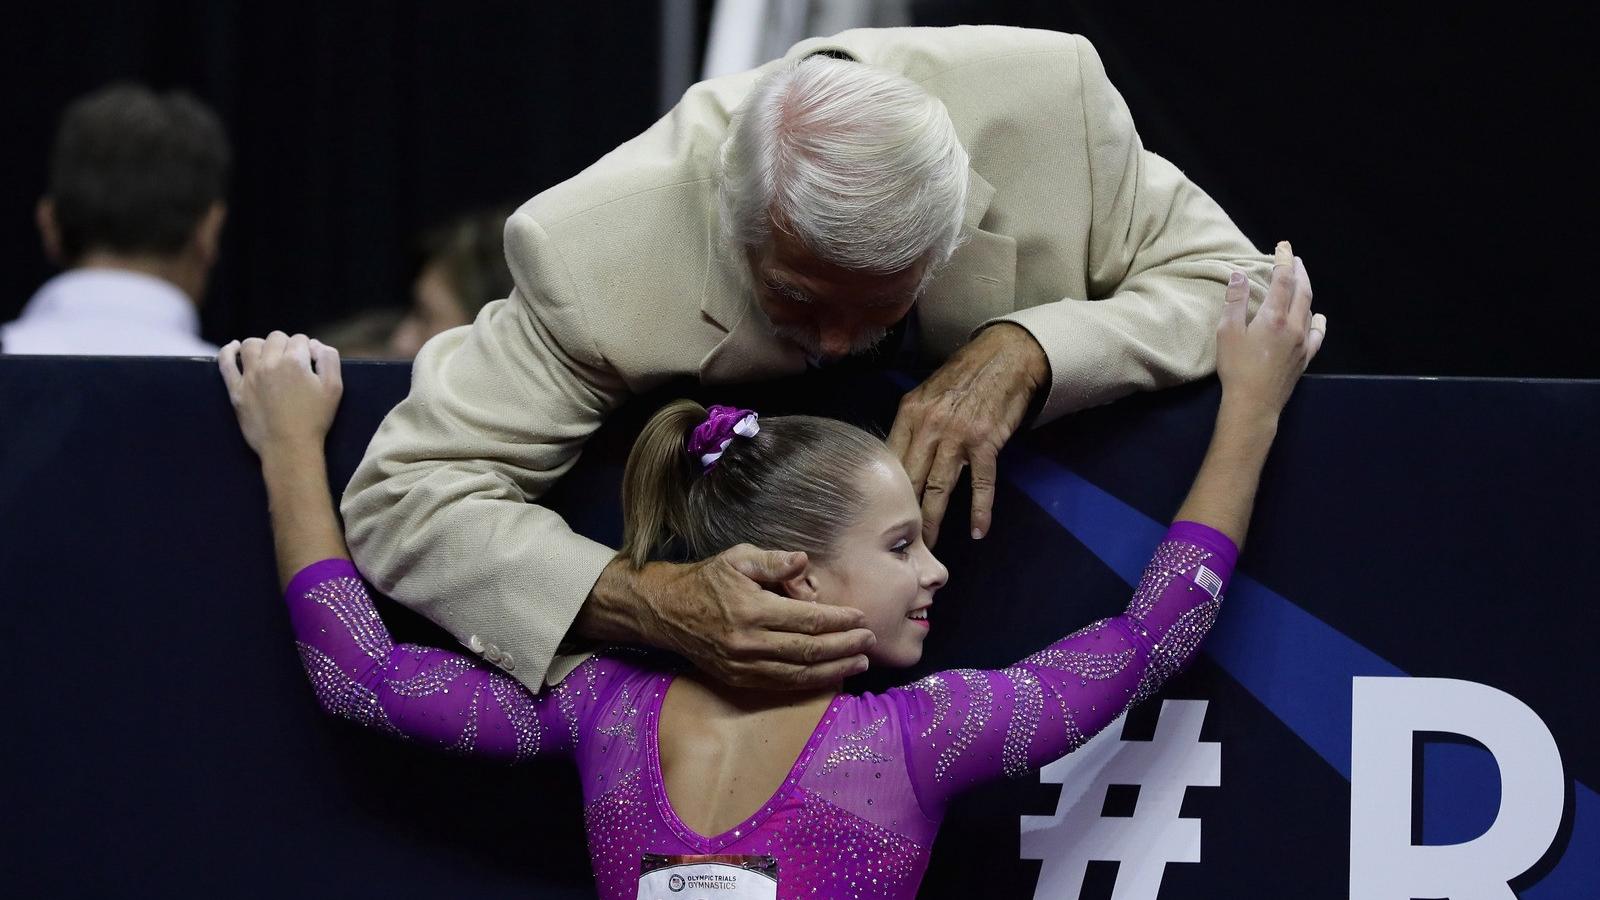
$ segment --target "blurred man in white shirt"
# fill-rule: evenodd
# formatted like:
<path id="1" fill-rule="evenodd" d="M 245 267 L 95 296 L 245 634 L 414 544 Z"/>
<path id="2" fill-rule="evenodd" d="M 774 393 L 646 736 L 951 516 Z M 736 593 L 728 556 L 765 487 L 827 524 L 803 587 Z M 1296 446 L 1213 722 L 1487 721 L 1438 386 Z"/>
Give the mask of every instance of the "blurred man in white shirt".
<path id="1" fill-rule="evenodd" d="M 37 218 L 46 254 L 66 270 L 42 286 L 29 301 L 18 319 L 0 327 L 0 352 L 16 354 L 157 355 L 214 355 L 217 347 L 200 340 L 198 311 L 214 261 L 226 212 L 224 197 L 231 150 L 216 114 L 182 91 L 158 95 L 138 85 L 115 85 L 75 101 L 65 113 L 51 155 L 49 193 L 38 203 Z"/>

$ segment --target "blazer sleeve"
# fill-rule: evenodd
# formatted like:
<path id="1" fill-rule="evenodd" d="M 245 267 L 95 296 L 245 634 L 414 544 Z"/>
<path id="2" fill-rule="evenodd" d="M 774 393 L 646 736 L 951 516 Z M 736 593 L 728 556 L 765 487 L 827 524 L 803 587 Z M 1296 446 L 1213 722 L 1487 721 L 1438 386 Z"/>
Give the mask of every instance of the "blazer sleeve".
<path id="1" fill-rule="evenodd" d="M 1043 424 L 1069 412 L 1103 404 L 1133 392 L 1171 386 L 1205 377 L 1215 370 L 1215 332 L 1231 267 L 1241 268 L 1250 279 L 1252 309 L 1264 299 L 1271 272 L 1272 258 L 1258 251 L 1211 198 L 1168 161 L 1144 149 L 1125 101 L 1108 79 L 1097 51 L 1086 39 L 1076 36 L 1084 132 L 1093 208 L 1087 250 L 1088 303 L 1072 298 L 1026 308 L 983 324 L 1009 320 L 1027 329 L 1045 350 L 1051 369 L 1051 386 L 1035 424 Z"/>
<path id="2" fill-rule="evenodd" d="M 511 297 L 488 304 L 472 326 L 450 330 L 428 342 L 416 359 L 410 395 L 384 419 L 341 502 L 349 547 L 358 565 L 378 589 L 428 618 L 536 692 L 541 688 L 559 645 L 614 550 L 573 532 L 558 514 L 535 503 L 575 462 L 585 441 L 626 395 L 625 386 L 598 349 L 557 247 L 533 218 L 519 211 L 507 222 L 507 255 L 516 286 Z"/>

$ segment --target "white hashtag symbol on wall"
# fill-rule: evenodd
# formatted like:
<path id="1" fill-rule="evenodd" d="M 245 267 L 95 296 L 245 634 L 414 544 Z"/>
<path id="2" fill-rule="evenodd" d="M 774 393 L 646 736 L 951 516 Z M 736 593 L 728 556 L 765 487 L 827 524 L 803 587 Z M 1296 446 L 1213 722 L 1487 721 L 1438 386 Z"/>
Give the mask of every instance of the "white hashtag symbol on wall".
<path id="1" fill-rule="evenodd" d="M 1119 862 L 1112 900 L 1156 900 L 1167 862 L 1200 862 L 1201 821 L 1178 816 L 1188 786 L 1220 786 L 1220 743 L 1199 741 L 1208 701 L 1164 700 L 1152 741 L 1122 741 L 1123 716 L 1078 750 L 1040 770 L 1041 781 L 1063 784 L 1057 811 L 1053 816 L 1021 816 L 1021 858 L 1044 860 L 1034 897 L 1078 900 L 1089 860 Z M 1132 816 L 1101 816 L 1108 785 L 1137 785 L 1139 796 Z"/>

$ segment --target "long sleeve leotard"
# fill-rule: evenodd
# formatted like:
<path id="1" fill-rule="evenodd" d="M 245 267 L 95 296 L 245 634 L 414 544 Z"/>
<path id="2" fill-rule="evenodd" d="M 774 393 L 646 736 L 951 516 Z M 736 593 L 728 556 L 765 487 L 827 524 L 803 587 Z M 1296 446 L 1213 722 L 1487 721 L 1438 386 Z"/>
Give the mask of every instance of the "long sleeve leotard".
<path id="1" fill-rule="evenodd" d="M 374 730 L 465 754 L 519 761 L 541 755 L 573 759 L 582 783 L 589 848 L 599 893 L 604 898 L 634 898 L 643 854 L 759 854 L 778 858 L 779 896 L 914 897 L 947 803 L 956 793 L 1002 776 L 1020 776 L 1075 749 L 1187 664 L 1215 619 L 1238 552 L 1227 537 L 1205 526 L 1180 521 L 1157 548 L 1124 614 L 1090 624 L 1003 670 L 946 670 L 884 693 L 836 696 L 775 795 L 742 824 L 714 837 L 693 832 L 674 814 L 664 788 L 657 743 L 660 704 L 675 671 L 623 649 L 592 657 L 556 687 L 535 695 L 483 662 L 443 650 L 392 643 L 355 568 L 346 560 L 328 560 L 304 568 L 289 584 L 287 600 L 300 654 L 323 709 Z"/>

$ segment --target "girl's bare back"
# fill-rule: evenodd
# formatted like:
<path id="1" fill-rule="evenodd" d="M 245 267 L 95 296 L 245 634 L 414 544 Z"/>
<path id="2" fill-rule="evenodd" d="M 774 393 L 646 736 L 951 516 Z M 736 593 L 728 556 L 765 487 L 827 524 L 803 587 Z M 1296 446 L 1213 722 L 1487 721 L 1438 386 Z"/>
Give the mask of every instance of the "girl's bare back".
<path id="1" fill-rule="evenodd" d="M 697 674 L 685 673 L 676 677 L 663 700 L 659 736 L 662 773 L 669 802 L 683 823 L 702 835 L 719 835 L 748 819 L 778 792 L 836 693 L 752 695 L 705 682 Z"/>

